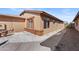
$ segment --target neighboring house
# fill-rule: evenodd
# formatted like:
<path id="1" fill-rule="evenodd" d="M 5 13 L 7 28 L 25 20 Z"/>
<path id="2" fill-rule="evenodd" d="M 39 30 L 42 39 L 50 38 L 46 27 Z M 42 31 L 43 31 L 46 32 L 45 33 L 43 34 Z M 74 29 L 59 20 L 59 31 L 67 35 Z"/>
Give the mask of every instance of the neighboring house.
<path id="1" fill-rule="evenodd" d="M 74 25 L 75 29 L 79 31 L 79 12 L 78 12 L 73 21 L 74 23 Z"/>
<path id="2" fill-rule="evenodd" d="M 19 15 L 25 18 L 25 30 L 29 32 L 31 32 L 38 35 L 42 35 L 47 33 L 56 31 L 57 30 L 65 28 L 64 27 L 64 22 L 54 16 L 51 15 L 43 11 L 31 10 L 26 10 L 24 11 Z"/>

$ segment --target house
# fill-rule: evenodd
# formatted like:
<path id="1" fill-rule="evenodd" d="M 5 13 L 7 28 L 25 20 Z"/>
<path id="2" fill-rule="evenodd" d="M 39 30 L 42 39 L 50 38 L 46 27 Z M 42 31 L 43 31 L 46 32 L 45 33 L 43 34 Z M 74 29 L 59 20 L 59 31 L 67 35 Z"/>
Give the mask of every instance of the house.
<path id="1" fill-rule="evenodd" d="M 8 15 L 6 15 L 0 14 L 0 31 L 3 30 L 13 30 L 15 32 L 23 31 L 24 30 L 25 22 L 25 18 L 24 18 L 20 16 Z"/>
<path id="2" fill-rule="evenodd" d="M 74 22 L 74 26 L 77 31 L 79 31 L 79 12 L 78 12 L 73 21 Z"/>
<path id="3" fill-rule="evenodd" d="M 19 15 L 25 18 L 25 31 L 26 31 L 39 35 L 47 34 L 48 33 L 53 32 L 57 30 L 65 28 L 64 27 L 64 22 L 54 16 L 47 13 L 48 12 L 34 10 L 26 10 L 24 11 Z"/>
<path id="4" fill-rule="evenodd" d="M 47 13 L 43 11 L 31 10 L 27 10 L 23 11 L 19 16 L 14 15 L 16 16 L 12 15 L 4 15 L 0 14 L 0 31 L 1 29 L 10 30 L 14 30 L 12 31 L 17 32 L 24 31 L 24 30 L 32 33 L 38 35 L 43 35 L 48 33 L 53 32 L 57 30 L 65 28 L 64 27 L 64 22 L 54 16 Z"/>

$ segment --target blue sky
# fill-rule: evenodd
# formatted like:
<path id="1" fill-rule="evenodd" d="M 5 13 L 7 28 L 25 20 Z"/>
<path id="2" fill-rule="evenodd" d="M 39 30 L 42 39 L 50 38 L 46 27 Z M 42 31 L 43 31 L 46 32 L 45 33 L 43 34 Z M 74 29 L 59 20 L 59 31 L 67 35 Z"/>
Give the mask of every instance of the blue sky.
<path id="1" fill-rule="evenodd" d="M 72 21 L 79 10 L 79 8 L 0 8 L 0 14 L 7 14 L 18 15 L 24 10 L 40 10 L 45 11 L 54 16 L 64 21 L 71 22 Z"/>

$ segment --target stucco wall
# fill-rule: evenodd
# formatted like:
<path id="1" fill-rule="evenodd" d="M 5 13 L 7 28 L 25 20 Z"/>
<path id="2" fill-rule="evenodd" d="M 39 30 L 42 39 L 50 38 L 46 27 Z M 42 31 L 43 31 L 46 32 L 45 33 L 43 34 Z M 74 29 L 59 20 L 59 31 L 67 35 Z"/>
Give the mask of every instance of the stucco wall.
<path id="1" fill-rule="evenodd" d="M 34 17 L 33 22 L 34 20 L 34 28 L 32 29 L 36 30 L 40 30 L 39 31 L 43 30 L 43 25 L 42 27 L 43 23 L 42 25 L 42 20 L 40 16 L 40 14 L 36 14 L 28 13 L 24 13 L 22 16 L 26 18 L 25 24 L 25 28 L 27 28 L 27 19 L 31 17 Z"/>
<path id="2" fill-rule="evenodd" d="M 58 31 L 56 30 L 63 29 L 64 28 L 64 24 L 62 23 L 54 22 L 56 23 L 50 22 L 49 28 L 44 29 L 44 34 L 51 32 Z"/>
<path id="3" fill-rule="evenodd" d="M 23 31 L 24 30 L 25 22 L 23 19 L 14 18 L 6 17 L 0 17 L 0 24 L 6 24 L 7 26 L 7 30 L 15 29 L 13 30 L 16 32 Z"/>
<path id="4" fill-rule="evenodd" d="M 75 19 L 75 28 L 78 32 L 79 30 L 79 19 L 78 17 L 76 21 Z M 76 24 L 77 24 L 77 25 L 76 26 Z"/>
<path id="5" fill-rule="evenodd" d="M 34 28 L 32 30 L 30 30 L 30 33 L 31 31 L 35 33 L 37 31 L 38 34 L 39 34 L 40 30 L 42 34 L 44 34 L 58 30 L 64 27 L 64 24 L 56 22 L 54 24 L 53 22 L 50 22 L 50 25 L 49 28 L 44 29 L 44 20 L 43 20 L 43 16 L 40 16 L 40 14 L 34 14 L 34 13 L 24 13 L 23 15 L 20 15 L 26 18 L 26 20 L 25 20 L 25 28 L 27 28 L 27 19 L 31 17 L 34 17 L 33 21 L 34 21 Z M 36 30 L 35 32 L 34 30 Z M 32 30 L 33 30 L 33 31 Z"/>

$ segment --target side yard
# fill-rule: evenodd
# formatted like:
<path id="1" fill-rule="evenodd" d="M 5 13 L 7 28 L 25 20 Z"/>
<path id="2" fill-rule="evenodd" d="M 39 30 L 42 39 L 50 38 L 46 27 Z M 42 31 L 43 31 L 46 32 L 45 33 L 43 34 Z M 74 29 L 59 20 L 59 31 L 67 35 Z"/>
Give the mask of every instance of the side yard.
<path id="1" fill-rule="evenodd" d="M 42 46 L 50 47 L 52 51 L 79 51 L 79 32 L 77 31 L 73 28 L 69 28 L 65 29 L 66 31 L 63 35 L 64 30 L 60 32 L 48 39 L 41 43 Z"/>

